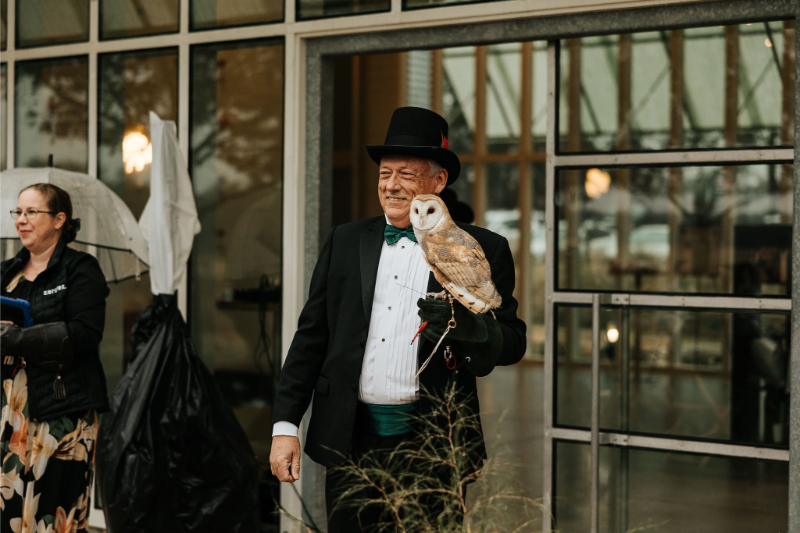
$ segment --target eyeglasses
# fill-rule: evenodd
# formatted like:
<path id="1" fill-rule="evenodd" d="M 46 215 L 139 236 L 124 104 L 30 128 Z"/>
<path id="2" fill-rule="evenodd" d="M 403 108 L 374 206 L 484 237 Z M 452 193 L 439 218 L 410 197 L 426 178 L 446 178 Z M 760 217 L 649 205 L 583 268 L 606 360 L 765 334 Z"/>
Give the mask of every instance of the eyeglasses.
<path id="1" fill-rule="evenodd" d="M 35 220 L 40 213 L 45 213 L 53 215 L 57 214 L 56 212 L 35 210 L 36 209 L 25 210 L 25 211 L 17 209 L 9 212 L 13 220 L 17 220 L 20 216 L 25 215 L 27 220 Z"/>

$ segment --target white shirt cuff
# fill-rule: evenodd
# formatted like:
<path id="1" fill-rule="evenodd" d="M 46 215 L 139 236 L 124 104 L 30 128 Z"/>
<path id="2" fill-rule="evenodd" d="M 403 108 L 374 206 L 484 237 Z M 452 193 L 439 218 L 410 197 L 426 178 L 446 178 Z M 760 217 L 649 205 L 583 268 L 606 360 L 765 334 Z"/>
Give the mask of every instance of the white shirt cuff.
<path id="1" fill-rule="evenodd" d="M 298 427 L 290 422 L 284 421 L 279 421 L 281 422 L 276 422 L 273 426 L 272 436 L 287 436 L 298 437 Z"/>

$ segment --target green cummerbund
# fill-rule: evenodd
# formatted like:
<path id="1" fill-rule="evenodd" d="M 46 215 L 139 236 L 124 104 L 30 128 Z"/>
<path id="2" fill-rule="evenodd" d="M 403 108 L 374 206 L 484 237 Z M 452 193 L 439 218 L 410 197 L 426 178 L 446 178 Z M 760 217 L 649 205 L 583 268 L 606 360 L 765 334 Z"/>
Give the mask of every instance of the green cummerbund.
<path id="1" fill-rule="evenodd" d="M 370 404 L 359 402 L 358 406 L 359 422 L 363 431 L 383 436 L 401 435 L 407 433 L 411 430 L 411 424 L 413 416 L 417 409 L 417 402 L 399 405 L 384 405 Z"/>

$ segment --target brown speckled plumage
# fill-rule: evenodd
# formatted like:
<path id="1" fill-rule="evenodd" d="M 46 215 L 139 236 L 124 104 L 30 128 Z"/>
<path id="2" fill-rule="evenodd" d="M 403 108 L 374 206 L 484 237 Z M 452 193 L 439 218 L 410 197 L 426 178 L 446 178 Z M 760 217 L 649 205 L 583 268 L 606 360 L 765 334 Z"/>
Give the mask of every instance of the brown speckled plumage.
<path id="1" fill-rule="evenodd" d="M 476 313 L 484 313 L 501 306 L 501 298 L 492 281 L 490 266 L 480 245 L 474 238 L 455 224 L 443 202 L 436 195 L 420 195 L 415 198 L 411 207 L 411 219 L 425 259 L 432 270 L 437 281 L 455 298 L 466 307 Z"/>

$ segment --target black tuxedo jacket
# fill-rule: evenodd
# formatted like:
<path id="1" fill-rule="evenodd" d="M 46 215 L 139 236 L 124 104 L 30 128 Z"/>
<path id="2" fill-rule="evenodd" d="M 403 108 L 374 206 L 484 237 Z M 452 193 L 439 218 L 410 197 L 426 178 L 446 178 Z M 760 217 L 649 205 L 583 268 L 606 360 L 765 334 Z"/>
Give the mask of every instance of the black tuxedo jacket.
<path id="1" fill-rule="evenodd" d="M 313 407 L 305 447 L 306 453 L 315 461 L 327 467 L 340 464 L 349 451 L 354 428 L 360 378 L 376 283 L 390 280 L 376 280 L 386 222 L 385 217 L 381 216 L 333 227 L 321 252 L 311 280 L 309 297 L 299 318 L 298 327 L 282 369 L 273 412 L 273 422 L 288 421 L 298 426 L 313 397 Z M 512 365 L 522 358 L 526 349 L 526 325 L 516 314 L 518 303 L 512 294 L 515 286 L 515 271 L 511 251 L 505 238 L 483 228 L 459 223 L 461 227 L 478 241 L 491 265 L 492 278 L 502 298 L 502 307 L 495 312 L 503 333 L 503 348 L 498 365 Z M 453 379 L 474 414 L 479 414 L 475 375 L 462 367 L 457 371 L 447 369 L 443 356 L 437 353 L 420 376 L 420 388 L 434 394 L 442 392 Z M 477 460 L 486 457 L 482 434 L 476 434 L 477 444 L 473 449 Z M 430 355 L 434 344 L 424 339 L 419 353 L 422 361 Z M 438 292 L 443 289 L 431 273 L 428 285 L 428 292 Z"/>

